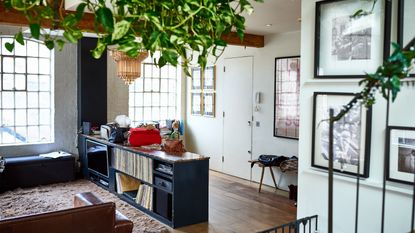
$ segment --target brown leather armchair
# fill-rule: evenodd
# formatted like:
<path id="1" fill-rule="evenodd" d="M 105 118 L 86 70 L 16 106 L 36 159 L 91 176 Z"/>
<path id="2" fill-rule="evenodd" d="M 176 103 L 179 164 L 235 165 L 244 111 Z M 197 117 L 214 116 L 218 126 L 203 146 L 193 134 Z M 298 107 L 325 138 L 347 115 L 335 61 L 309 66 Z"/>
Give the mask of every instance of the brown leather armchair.
<path id="1" fill-rule="evenodd" d="M 133 223 L 120 213 L 116 211 L 114 203 L 104 203 L 91 193 L 83 193 L 81 194 L 76 194 L 74 202 L 75 208 L 64 210 L 27 216 L 13 218 L 2 220 L 0 222 L 0 232 L 3 233 L 131 233 L 133 228 Z"/>

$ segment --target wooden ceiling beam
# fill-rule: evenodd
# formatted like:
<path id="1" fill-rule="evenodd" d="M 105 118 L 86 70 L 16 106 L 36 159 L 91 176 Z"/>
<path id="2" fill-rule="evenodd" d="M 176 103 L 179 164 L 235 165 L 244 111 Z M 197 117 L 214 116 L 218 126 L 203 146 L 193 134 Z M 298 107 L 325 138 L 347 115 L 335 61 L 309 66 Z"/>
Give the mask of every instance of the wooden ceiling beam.
<path id="1" fill-rule="evenodd" d="M 261 48 L 264 47 L 264 36 L 260 35 L 246 34 L 243 41 L 241 41 L 236 33 L 233 32 L 229 34 L 222 37 L 229 45 L 232 45 Z M 3 4 L 0 4 L 0 24 L 19 26 L 28 26 L 28 22 L 26 18 L 19 12 L 15 10 L 6 10 Z M 90 32 L 94 32 L 94 15 L 90 13 L 85 13 L 83 18 L 78 25 L 81 30 Z M 48 27 L 51 25 L 48 23 L 44 23 L 41 27 Z M 67 11 L 68 13 L 71 11 Z"/>

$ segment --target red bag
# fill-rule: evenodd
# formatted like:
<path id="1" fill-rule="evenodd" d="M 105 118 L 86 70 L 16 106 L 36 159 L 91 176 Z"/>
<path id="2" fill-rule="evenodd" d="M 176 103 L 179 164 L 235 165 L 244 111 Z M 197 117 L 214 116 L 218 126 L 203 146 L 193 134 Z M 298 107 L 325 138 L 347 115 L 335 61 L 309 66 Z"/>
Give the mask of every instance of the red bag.
<path id="1" fill-rule="evenodd" d="M 148 145 L 157 144 L 161 144 L 161 138 L 159 130 L 155 129 L 147 130 L 149 129 L 143 128 L 131 128 L 130 131 L 129 142 L 131 146 L 135 146 L 136 147 Z"/>

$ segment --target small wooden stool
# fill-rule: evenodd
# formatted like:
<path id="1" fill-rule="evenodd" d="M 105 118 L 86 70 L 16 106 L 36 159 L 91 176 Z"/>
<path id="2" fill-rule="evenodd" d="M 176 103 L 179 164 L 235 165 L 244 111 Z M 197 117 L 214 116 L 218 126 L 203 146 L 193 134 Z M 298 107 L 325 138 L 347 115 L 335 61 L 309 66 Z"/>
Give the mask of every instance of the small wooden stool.
<path id="1" fill-rule="evenodd" d="M 259 188 L 258 192 L 262 192 L 261 191 L 263 180 L 265 168 L 269 167 L 270 172 L 276 189 L 278 192 L 279 188 L 276 182 L 275 177 L 273 172 L 272 167 L 278 167 L 276 166 L 266 166 L 256 160 L 250 160 L 249 163 L 254 163 L 258 164 L 258 166 L 262 168 L 262 170 L 261 175 Z"/>

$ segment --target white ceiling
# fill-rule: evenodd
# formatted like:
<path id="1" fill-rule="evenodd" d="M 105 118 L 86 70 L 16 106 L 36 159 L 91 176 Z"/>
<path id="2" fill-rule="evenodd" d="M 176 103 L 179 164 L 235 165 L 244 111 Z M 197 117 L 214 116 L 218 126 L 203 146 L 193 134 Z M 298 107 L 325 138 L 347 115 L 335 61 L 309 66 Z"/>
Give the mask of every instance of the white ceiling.
<path id="1" fill-rule="evenodd" d="M 252 0 L 250 1 L 254 8 L 254 12 L 250 15 L 246 15 L 246 31 L 247 33 L 263 35 L 273 34 L 300 30 L 300 24 L 301 24 L 298 20 L 301 16 L 301 0 L 264 0 L 264 3 L 255 2 Z M 266 27 L 267 24 L 272 24 L 272 26 Z"/>

